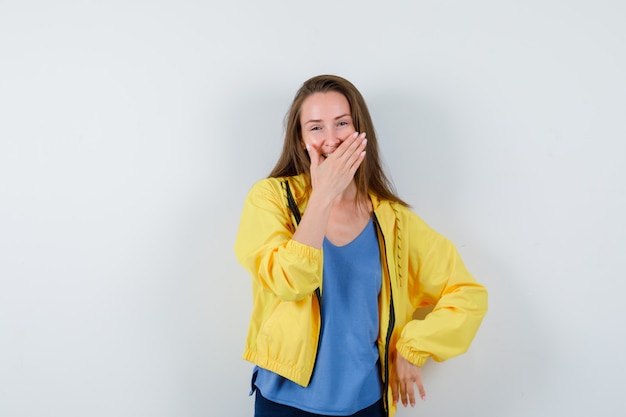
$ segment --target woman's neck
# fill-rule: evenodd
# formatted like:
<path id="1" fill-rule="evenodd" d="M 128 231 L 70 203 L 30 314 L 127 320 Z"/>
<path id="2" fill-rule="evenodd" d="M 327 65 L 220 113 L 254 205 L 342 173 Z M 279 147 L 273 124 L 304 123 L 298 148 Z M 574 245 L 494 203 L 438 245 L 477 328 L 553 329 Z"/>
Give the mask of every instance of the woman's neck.
<path id="1" fill-rule="evenodd" d="M 345 189 L 343 193 L 338 196 L 333 203 L 333 207 L 339 208 L 350 206 L 356 207 L 357 211 L 364 210 L 367 212 L 371 212 L 371 205 L 367 196 L 359 196 L 357 189 L 356 183 L 352 181 L 349 186 Z"/>
<path id="2" fill-rule="evenodd" d="M 334 204 L 354 203 L 357 198 L 357 189 L 356 184 L 353 180 L 340 195 L 336 197 Z"/>

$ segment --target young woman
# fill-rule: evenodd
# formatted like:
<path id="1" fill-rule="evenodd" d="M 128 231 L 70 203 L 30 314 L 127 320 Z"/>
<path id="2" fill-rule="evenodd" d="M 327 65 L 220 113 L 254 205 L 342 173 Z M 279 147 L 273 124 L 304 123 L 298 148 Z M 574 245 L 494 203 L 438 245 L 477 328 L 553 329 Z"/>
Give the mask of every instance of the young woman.
<path id="1" fill-rule="evenodd" d="M 341 77 L 322 75 L 307 80 L 297 92 L 288 115 L 282 154 L 269 177 L 256 183 L 250 191 L 244 205 L 235 247 L 237 258 L 252 276 L 253 310 L 243 357 L 256 365 L 252 376 L 252 392 L 256 392 L 255 417 L 298 416 L 393 416 L 398 401 L 414 407 L 417 396 L 426 399 L 420 369 L 428 359 L 442 361 L 467 351 L 487 309 L 487 292 L 467 271 L 454 246 L 415 215 L 397 195 L 382 169 L 374 127 L 363 97 L 353 84 Z M 415 310 L 427 306 L 434 308 L 422 321 L 413 319 Z"/>

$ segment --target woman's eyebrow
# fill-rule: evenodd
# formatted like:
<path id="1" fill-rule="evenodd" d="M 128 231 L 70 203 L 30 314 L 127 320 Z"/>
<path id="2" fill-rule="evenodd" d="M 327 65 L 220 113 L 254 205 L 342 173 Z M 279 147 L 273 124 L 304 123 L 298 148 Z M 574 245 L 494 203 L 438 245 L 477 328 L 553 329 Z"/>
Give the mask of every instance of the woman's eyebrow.
<path id="1" fill-rule="evenodd" d="M 312 119 L 307 121 L 303 124 L 317 123 L 321 123 L 323 121 L 320 119 Z M 334 120 L 338 120 L 345 117 L 350 117 L 351 115 L 347 113 L 345 114 L 343 114 L 334 118 Z"/>

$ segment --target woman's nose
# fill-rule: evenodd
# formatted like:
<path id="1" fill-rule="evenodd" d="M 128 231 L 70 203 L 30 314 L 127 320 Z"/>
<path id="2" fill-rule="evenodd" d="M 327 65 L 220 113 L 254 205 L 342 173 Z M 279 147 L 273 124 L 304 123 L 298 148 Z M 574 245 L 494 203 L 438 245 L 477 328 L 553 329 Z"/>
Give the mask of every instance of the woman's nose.
<path id="1" fill-rule="evenodd" d="M 340 131 L 337 128 L 327 129 L 327 136 L 326 134 L 325 142 L 330 145 L 337 145 L 345 140 L 341 135 Z"/>

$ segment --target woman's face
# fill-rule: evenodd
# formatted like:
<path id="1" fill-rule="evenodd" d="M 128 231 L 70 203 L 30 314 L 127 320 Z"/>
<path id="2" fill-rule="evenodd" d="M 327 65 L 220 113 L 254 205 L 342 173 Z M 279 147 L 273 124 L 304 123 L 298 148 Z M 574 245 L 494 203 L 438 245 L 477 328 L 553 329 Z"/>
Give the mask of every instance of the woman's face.
<path id="1" fill-rule="evenodd" d="M 355 130 L 351 115 L 351 108 L 345 96 L 338 92 L 331 91 L 324 93 L 315 93 L 306 98 L 301 105 L 300 114 L 300 118 L 303 146 L 309 146 L 316 149 L 324 158 L 333 152 L 340 144 L 352 134 Z"/>

